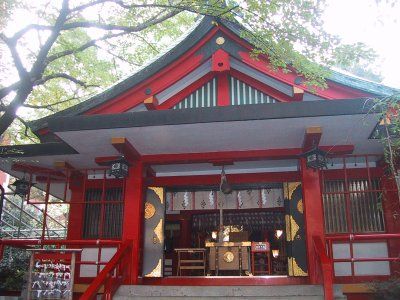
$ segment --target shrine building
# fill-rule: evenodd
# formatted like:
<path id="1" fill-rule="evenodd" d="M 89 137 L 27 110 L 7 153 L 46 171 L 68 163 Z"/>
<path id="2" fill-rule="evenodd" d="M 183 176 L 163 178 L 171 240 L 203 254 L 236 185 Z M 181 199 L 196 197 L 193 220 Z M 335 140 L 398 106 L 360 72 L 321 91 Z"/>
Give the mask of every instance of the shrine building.
<path id="1" fill-rule="evenodd" d="M 30 203 L 42 203 L 46 208 L 55 203 L 69 205 L 67 236 L 62 239 L 50 239 L 46 233 L 51 224 L 44 220 L 42 238 L 1 239 L 0 248 L 8 246 L 30 248 L 34 246 L 80 249 L 75 260 L 74 289 L 84 299 L 90 299 L 99 293 L 111 298 L 125 288 L 140 286 L 158 287 L 179 286 L 207 286 L 211 288 L 231 286 L 262 288 L 267 296 L 270 286 L 317 286 L 321 291 L 321 299 L 334 299 L 337 287 L 351 300 L 352 288 L 343 284 L 361 284 L 374 280 L 384 280 L 399 271 L 400 225 L 395 212 L 400 211 L 397 187 L 384 158 L 384 146 L 381 140 L 385 130 L 375 99 L 390 96 L 400 90 L 333 71 L 328 79 L 326 89 L 311 89 L 303 84 L 304 79 L 293 70 L 289 73 L 272 69 L 266 56 L 253 59 L 251 43 L 241 36 L 242 26 L 205 17 L 169 50 L 133 74 L 89 99 L 67 109 L 30 123 L 30 127 L 40 140 L 40 144 L 0 146 L 0 170 L 29 183 L 29 193 L 21 195 Z"/>

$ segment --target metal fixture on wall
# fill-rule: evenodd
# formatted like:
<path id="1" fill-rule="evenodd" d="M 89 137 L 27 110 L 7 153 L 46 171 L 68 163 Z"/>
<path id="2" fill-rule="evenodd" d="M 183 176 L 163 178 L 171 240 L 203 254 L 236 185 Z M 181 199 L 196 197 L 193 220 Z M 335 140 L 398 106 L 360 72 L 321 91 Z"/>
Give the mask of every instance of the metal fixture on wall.
<path id="1" fill-rule="evenodd" d="M 128 177 L 129 169 L 129 165 L 125 158 L 121 157 L 122 158 L 112 162 L 111 163 L 111 167 L 109 171 L 109 175 L 111 175 L 117 178 L 124 178 Z"/>
<path id="2" fill-rule="evenodd" d="M 322 169 L 326 167 L 327 161 L 326 159 L 327 153 L 317 147 L 314 147 L 314 148 L 304 153 L 303 154 L 303 155 L 306 159 L 306 164 L 308 168 L 317 169 Z"/>

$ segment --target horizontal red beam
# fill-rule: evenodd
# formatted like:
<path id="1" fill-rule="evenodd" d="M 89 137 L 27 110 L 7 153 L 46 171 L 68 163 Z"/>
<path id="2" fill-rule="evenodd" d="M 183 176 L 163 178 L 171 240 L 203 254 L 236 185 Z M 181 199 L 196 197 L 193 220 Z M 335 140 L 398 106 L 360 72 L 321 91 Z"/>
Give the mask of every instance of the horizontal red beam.
<path id="1" fill-rule="evenodd" d="M 301 156 L 303 152 L 303 148 L 291 148 L 289 149 L 276 149 L 258 150 L 236 151 L 207 152 L 201 153 L 187 153 L 165 154 L 143 155 L 142 159 L 144 163 L 153 164 L 161 164 L 204 163 L 216 161 L 246 161 L 268 159 L 295 159 Z M 319 148 L 327 152 L 332 155 L 339 155 L 352 153 L 354 149 L 354 145 L 338 145 L 336 146 L 323 146 Z"/>
<path id="2" fill-rule="evenodd" d="M 39 260 L 71 260 L 71 258 L 72 254 L 70 253 L 49 253 L 41 253 L 39 254 L 35 254 L 35 258 Z"/>
<path id="3" fill-rule="evenodd" d="M 383 176 L 384 174 L 382 168 L 370 168 L 369 170 L 366 168 L 360 168 L 348 169 L 344 170 L 343 168 L 341 169 L 327 170 L 323 170 L 323 178 L 326 180 L 343 180 L 345 177 L 345 173 L 348 178 L 368 178 L 368 170 L 371 177 L 372 178 L 379 178 Z"/>
<path id="4" fill-rule="evenodd" d="M 333 259 L 333 262 L 368 262 L 387 261 L 399 261 L 400 259 L 400 257 L 375 257 L 371 258 L 351 258 L 337 259 Z"/>
<path id="5" fill-rule="evenodd" d="M 130 162 L 132 162 L 136 161 L 140 158 L 140 154 L 128 140 L 124 137 L 113 137 L 111 141 L 112 146 L 122 155 Z"/>
<path id="6" fill-rule="evenodd" d="M 327 240 L 340 241 L 353 241 L 370 240 L 374 240 L 395 239 L 400 239 L 400 233 L 377 233 L 375 234 L 345 234 L 331 235 L 327 235 L 326 238 Z"/>
<path id="7" fill-rule="evenodd" d="M 233 184 L 250 183 L 275 182 L 297 181 L 301 181 L 300 173 L 295 171 L 287 172 L 255 173 L 247 174 L 244 177 L 243 174 L 228 174 L 227 176 L 229 183 Z M 180 176 L 162 177 L 158 177 L 151 179 L 150 185 L 163 186 L 178 186 L 201 185 L 219 185 L 221 179 L 220 175 L 201 175 L 197 176 Z"/>

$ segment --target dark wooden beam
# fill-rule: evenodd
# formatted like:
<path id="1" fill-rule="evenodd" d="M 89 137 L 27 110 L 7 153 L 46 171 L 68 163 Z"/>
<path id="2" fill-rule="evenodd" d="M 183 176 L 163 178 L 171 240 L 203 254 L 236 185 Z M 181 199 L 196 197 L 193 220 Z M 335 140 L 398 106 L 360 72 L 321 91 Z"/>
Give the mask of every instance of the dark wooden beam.
<path id="1" fill-rule="evenodd" d="M 141 155 L 140 154 L 128 140 L 124 137 L 115 137 L 111 139 L 111 143 L 116 150 L 128 160 L 128 162 L 134 162 L 140 159 Z"/>
<path id="2" fill-rule="evenodd" d="M 219 166 L 234 165 L 234 161 L 232 160 L 224 160 L 220 159 L 222 160 L 216 160 L 210 161 L 213 165 L 214 166 Z"/>
<path id="3" fill-rule="evenodd" d="M 314 127 L 310 127 L 306 128 L 305 134 L 304 136 L 303 145 L 302 147 L 304 152 L 305 152 L 315 147 L 318 147 L 322 136 L 322 127 L 316 126 Z"/>

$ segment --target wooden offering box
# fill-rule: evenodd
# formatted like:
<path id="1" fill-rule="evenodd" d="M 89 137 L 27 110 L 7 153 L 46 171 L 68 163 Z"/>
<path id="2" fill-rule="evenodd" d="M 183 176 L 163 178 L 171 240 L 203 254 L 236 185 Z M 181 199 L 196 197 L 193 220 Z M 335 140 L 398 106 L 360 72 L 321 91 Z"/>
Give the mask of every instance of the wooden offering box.
<path id="1" fill-rule="evenodd" d="M 210 249 L 209 252 L 209 267 L 210 271 L 215 271 L 217 276 L 219 271 L 239 271 L 241 275 L 241 271 L 249 271 L 249 247 L 251 246 L 251 242 L 225 242 L 219 243 L 207 242 L 206 247 Z"/>

